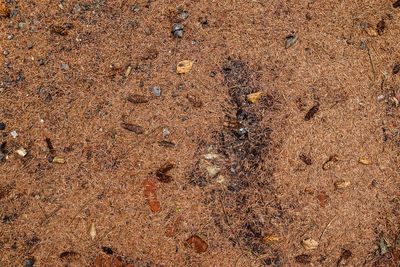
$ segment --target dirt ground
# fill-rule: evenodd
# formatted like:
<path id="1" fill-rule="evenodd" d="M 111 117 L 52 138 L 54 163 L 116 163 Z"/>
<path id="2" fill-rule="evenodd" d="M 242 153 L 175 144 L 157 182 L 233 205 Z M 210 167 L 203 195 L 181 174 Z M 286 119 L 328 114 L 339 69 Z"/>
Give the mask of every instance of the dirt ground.
<path id="1" fill-rule="evenodd" d="M 0 122 L 4 123 L 0 134 L 0 266 L 400 266 L 400 72 L 400 2 L 395 0 L 347 1 L 258 1 L 254 0 L 208 1 L 131 0 L 105 1 L 6 0 L 0 7 Z M 180 75 L 178 62 L 188 59 L 194 64 L 189 72 Z M 251 101 L 248 95 L 258 91 L 262 98 Z"/>

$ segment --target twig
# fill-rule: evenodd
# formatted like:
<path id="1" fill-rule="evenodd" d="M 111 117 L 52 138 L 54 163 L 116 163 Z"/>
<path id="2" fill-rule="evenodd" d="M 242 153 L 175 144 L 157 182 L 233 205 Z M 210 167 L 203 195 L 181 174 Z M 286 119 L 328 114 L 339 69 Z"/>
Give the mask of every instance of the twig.
<path id="1" fill-rule="evenodd" d="M 368 53 L 370 61 L 373 71 L 374 76 L 374 80 L 375 82 L 376 74 L 375 65 L 373 60 L 369 47 L 368 49 Z"/>
<path id="2" fill-rule="evenodd" d="M 321 239 L 324 234 L 329 226 L 330 226 L 334 219 L 335 219 L 336 215 L 335 215 L 326 226 L 320 236 L 318 241 L 319 243 Z"/>
<path id="3" fill-rule="evenodd" d="M 219 195 L 219 198 L 224 215 L 225 219 L 225 220 L 232 233 L 235 237 L 236 241 L 240 248 L 241 246 L 239 239 L 236 234 L 236 232 L 234 232 L 232 226 L 231 228 L 231 224 L 229 222 L 227 214 L 225 210 L 225 209 L 222 199 L 221 192 Z"/>
<path id="4" fill-rule="evenodd" d="M 68 225 L 67 226 L 71 225 L 73 221 L 74 221 L 77 216 L 84 208 L 85 207 L 91 202 L 95 200 L 92 199 L 90 199 L 84 203 L 81 207 L 75 214 Z"/>
<path id="5" fill-rule="evenodd" d="M 41 226 L 46 222 L 60 210 L 63 206 L 61 205 L 59 206 L 48 215 L 45 215 L 45 219 L 44 217 L 40 223 Z"/>
<path id="6" fill-rule="evenodd" d="M 381 91 L 383 92 L 387 78 L 387 73 L 385 72 L 383 72 L 384 78 L 382 81 L 381 86 Z"/>

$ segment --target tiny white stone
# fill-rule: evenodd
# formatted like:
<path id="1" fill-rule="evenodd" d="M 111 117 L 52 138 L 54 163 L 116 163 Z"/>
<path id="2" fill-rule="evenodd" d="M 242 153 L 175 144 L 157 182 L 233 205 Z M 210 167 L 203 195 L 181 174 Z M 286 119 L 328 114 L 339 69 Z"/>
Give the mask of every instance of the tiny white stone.
<path id="1" fill-rule="evenodd" d="M 17 150 L 16 149 L 16 153 L 22 157 L 25 157 L 27 155 L 27 151 L 22 147 L 20 148 Z"/>
<path id="2" fill-rule="evenodd" d="M 41 121 L 39 122 L 44 123 L 44 120 L 42 119 L 39 120 Z"/>
<path id="3" fill-rule="evenodd" d="M 9 134 L 11 134 L 13 138 L 14 138 L 18 137 L 18 133 L 15 131 L 13 131 Z"/>
<path id="4" fill-rule="evenodd" d="M 378 101 L 382 101 L 384 98 L 385 97 L 381 94 L 379 95 L 378 96 Z"/>
<path id="5" fill-rule="evenodd" d="M 167 136 L 171 135 L 171 133 L 167 128 L 163 128 L 163 137 L 167 137 Z"/>

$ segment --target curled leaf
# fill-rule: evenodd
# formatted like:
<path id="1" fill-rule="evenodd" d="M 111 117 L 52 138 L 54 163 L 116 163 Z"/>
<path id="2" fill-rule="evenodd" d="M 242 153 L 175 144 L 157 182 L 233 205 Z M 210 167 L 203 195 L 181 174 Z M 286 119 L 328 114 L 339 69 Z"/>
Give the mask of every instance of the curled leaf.
<path id="1" fill-rule="evenodd" d="M 258 102 L 261 98 L 263 94 L 263 91 L 257 91 L 259 92 L 252 93 L 247 95 L 246 98 L 249 102 L 254 103 Z"/>
<path id="2" fill-rule="evenodd" d="M 294 45 L 297 42 L 298 38 L 296 35 L 288 35 L 285 39 L 285 48 L 287 49 Z"/>
<path id="3" fill-rule="evenodd" d="M 307 250 L 312 250 L 317 248 L 319 244 L 316 240 L 309 238 L 308 239 L 304 239 L 302 242 L 303 247 Z"/>
<path id="4" fill-rule="evenodd" d="M 334 155 L 330 157 L 329 158 L 323 165 L 322 168 L 324 170 L 328 170 L 332 168 L 335 162 L 336 163 L 339 159 L 337 155 Z"/>
<path id="5" fill-rule="evenodd" d="M 183 74 L 188 72 L 192 69 L 193 63 L 192 61 L 188 60 L 182 60 L 184 61 L 180 61 L 177 65 L 177 73 L 179 74 Z"/>
<path id="6" fill-rule="evenodd" d="M 349 186 L 350 185 L 350 181 L 341 180 L 336 182 L 335 181 L 334 185 L 336 189 L 343 189 Z"/>
<path id="7" fill-rule="evenodd" d="M 191 246 L 197 253 L 202 253 L 206 251 L 208 247 L 208 244 L 204 241 L 198 236 L 196 235 L 194 235 L 185 241 L 185 245 Z"/>

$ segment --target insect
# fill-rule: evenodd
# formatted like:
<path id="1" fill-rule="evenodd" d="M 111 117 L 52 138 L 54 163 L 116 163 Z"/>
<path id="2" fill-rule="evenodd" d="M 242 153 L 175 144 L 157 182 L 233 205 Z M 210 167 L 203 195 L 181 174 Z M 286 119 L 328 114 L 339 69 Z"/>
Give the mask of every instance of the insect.
<path id="1" fill-rule="evenodd" d="M 306 114 L 305 117 L 305 121 L 309 121 L 310 119 L 314 117 L 314 115 L 318 112 L 320 104 L 319 103 L 315 104 Z"/>

